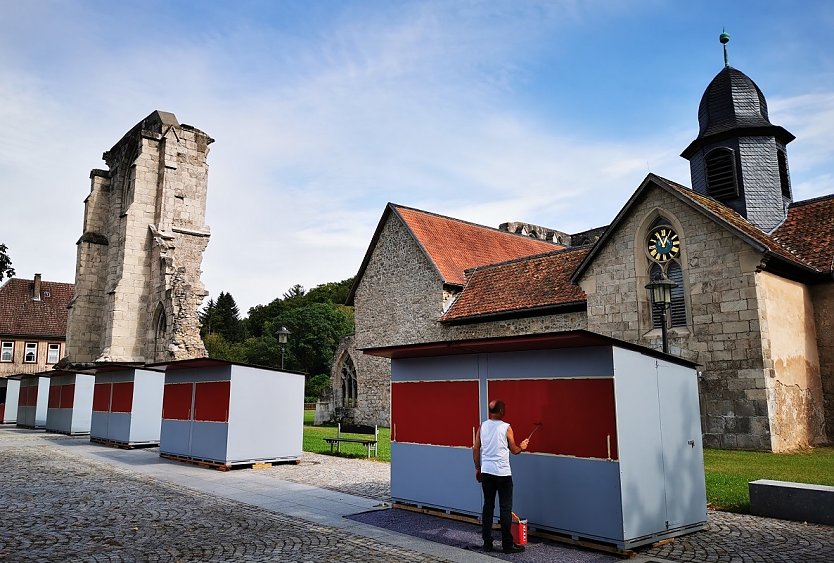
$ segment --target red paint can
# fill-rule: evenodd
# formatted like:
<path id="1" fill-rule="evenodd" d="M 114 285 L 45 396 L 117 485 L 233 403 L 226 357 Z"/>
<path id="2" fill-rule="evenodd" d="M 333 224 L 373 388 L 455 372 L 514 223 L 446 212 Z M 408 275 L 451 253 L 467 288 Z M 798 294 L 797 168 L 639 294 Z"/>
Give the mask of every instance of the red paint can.
<path id="1" fill-rule="evenodd" d="M 511 527 L 511 531 L 514 543 L 517 545 L 526 545 L 528 542 L 528 521 L 525 519 L 521 519 L 514 513 L 512 513 L 513 521 Z"/>

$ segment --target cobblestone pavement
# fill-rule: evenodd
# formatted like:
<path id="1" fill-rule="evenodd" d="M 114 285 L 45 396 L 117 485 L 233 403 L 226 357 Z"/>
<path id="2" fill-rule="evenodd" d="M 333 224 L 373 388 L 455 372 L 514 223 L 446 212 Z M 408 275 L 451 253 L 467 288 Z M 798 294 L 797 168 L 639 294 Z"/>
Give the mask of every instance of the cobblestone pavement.
<path id="1" fill-rule="evenodd" d="M 6 444 L 2 449 L 2 476 L 0 490 L 0 560 L 12 562 L 37 561 L 319 561 L 418 562 L 439 560 L 420 553 L 388 545 L 341 530 L 264 511 L 252 506 L 228 500 L 116 469 L 104 463 L 80 457 L 62 448 L 46 444 L 39 446 Z"/>
<path id="2" fill-rule="evenodd" d="M 279 465 L 263 471 L 264 473 L 284 480 L 305 484 L 381 501 L 390 502 L 390 464 L 366 459 L 347 458 L 304 452 L 299 465 Z"/>
<path id="3" fill-rule="evenodd" d="M 777 563 L 805 563 L 834 561 L 834 527 L 714 511 L 709 511 L 708 530 L 678 538 L 673 542 L 656 548 L 640 551 L 641 555 L 647 555 L 680 562 Z"/>

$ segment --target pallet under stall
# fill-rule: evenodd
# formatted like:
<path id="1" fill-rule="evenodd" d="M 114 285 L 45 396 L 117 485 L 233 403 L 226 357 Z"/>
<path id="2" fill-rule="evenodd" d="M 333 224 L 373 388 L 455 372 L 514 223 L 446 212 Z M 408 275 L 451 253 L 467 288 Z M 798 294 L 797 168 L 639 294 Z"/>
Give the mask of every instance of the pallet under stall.
<path id="1" fill-rule="evenodd" d="M 488 416 L 487 404 L 497 398 L 507 403 L 505 420 L 511 424 L 518 442 L 534 432 L 527 452 L 511 458 L 514 486 L 514 511 L 528 520 L 531 531 L 621 551 L 705 528 L 707 518 L 696 365 L 679 358 L 586 331 L 434 343 L 367 349 L 364 353 L 391 358 L 391 408 L 392 434 L 391 457 L 391 496 L 396 503 L 479 517 L 482 504 L 481 486 L 475 481 L 471 447 L 477 427 Z"/>

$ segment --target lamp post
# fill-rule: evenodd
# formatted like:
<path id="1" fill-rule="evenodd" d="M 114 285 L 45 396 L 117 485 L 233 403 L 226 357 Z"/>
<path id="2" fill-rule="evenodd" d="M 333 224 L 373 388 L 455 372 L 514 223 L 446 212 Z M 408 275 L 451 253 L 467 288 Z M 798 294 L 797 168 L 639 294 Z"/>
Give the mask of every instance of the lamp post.
<path id="1" fill-rule="evenodd" d="M 285 326 L 281 326 L 281 327 L 276 333 L 278 341 L 281 346 L 281 368 L 283 371 L 284 367 L 285 347 L 288 340 L 288 336 L 292 333 Z"/>
<path id="2" fill-rule="evenodd" d="M 664 353 L 669 353 L 667 322 L 667 311 L 671 302 L 671 290 L 678 285 L 667 278 L 665 273 L 656 277 L 648 284 L 645 287 L 650 290 L 653 309 L 657 309 L 660 315 L 662 340 L 662 349 Z"/>

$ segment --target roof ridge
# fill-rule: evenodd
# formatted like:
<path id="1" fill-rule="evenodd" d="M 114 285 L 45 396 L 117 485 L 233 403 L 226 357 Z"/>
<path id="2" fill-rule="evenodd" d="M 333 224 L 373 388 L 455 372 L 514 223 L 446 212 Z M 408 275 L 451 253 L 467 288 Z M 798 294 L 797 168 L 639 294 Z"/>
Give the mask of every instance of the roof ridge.
<path id="1" fill-rule="evenodd" d="M 797 201 L 793 202 L 789 205 L 789 208 L 793 208 L 815 203 L 831 199 L 834 199 L 834 194 L 830 194 L 828 195 L 820 196 L 806 200 Z"/>
<path id="2" fill-rule="evenodd" d="M 565 254 L 588 249 L 594 245 L 592 244 L 573 247 L 567 247 L 533 255 L 525 256 L 499 262 L 492 263 L 466 269 L 465 273 L 471 273 L 499 267 L 516 263 L 525 262 L 548 257 L 560 254 Z"/>

